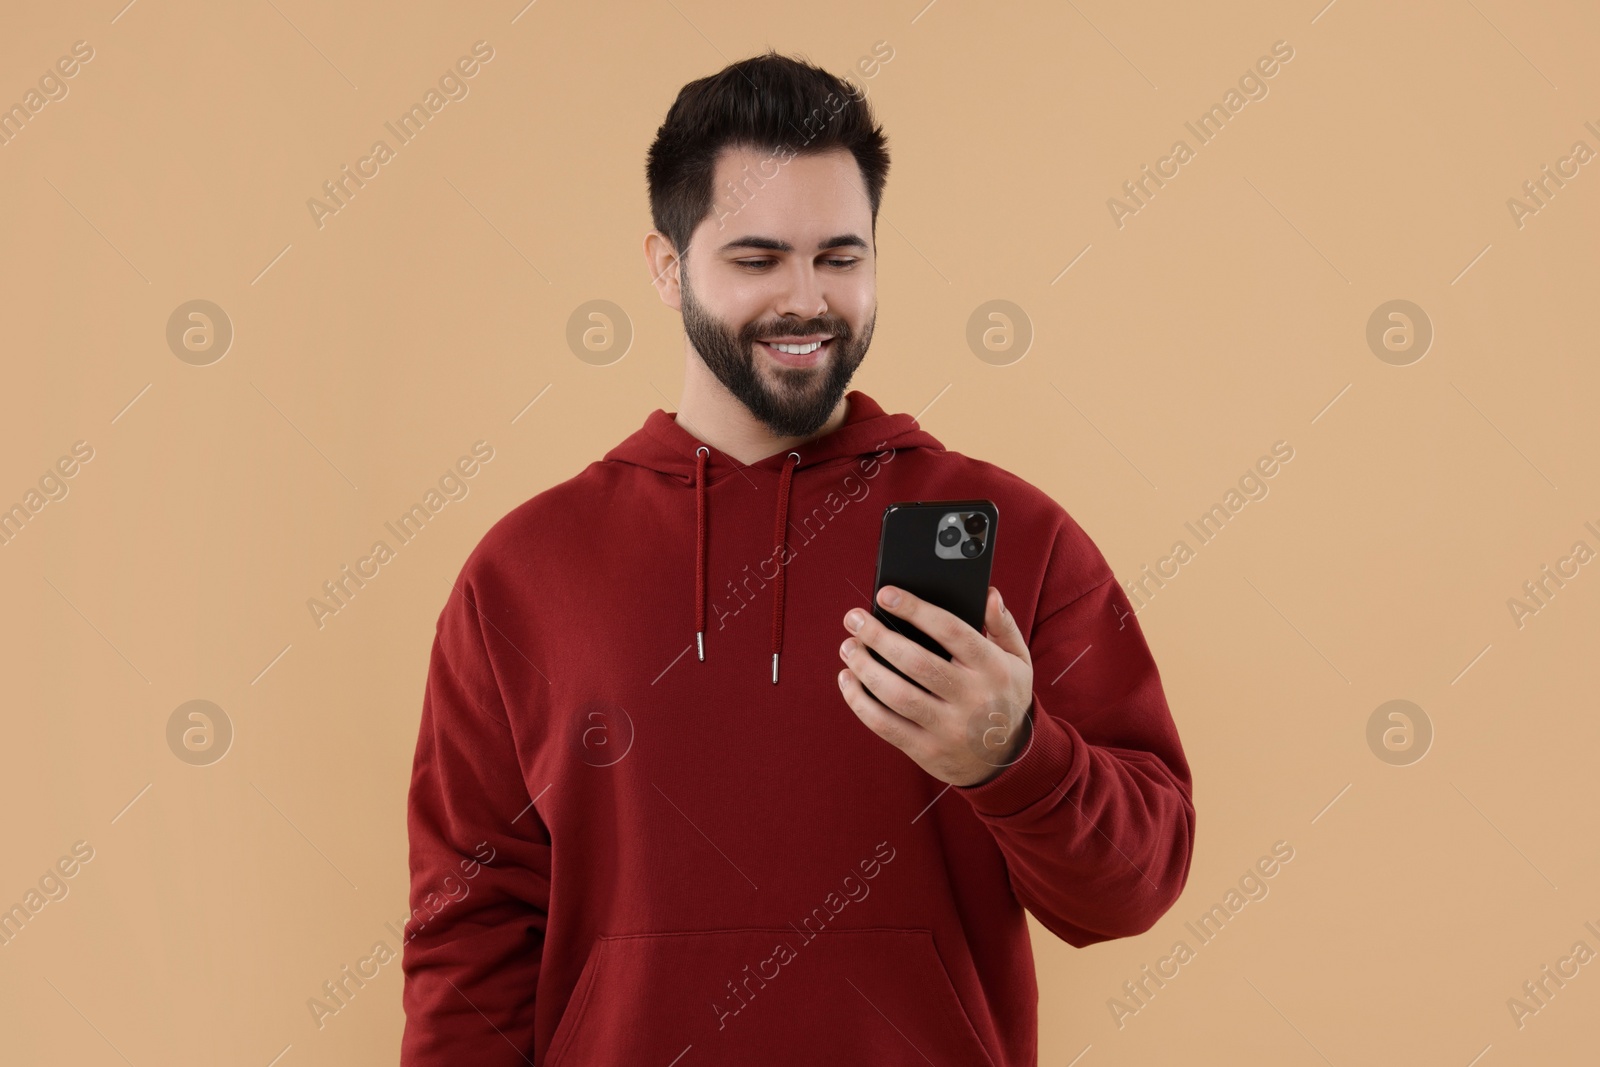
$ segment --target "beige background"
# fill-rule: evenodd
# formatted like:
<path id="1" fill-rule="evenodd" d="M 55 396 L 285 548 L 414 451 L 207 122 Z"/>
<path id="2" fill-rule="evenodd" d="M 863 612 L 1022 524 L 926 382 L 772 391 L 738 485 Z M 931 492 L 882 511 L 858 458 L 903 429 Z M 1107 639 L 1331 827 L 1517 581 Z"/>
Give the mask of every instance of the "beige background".
<path id="1" fill-rule="evenodd" d="M 855 383 L 890 409 L 914 412 L 948 447 L 996 461 L 1053 494 L 1132 580 L 1280 439 L 1295 457 L 1141 612 L 1196 777 L 1197 851 L 1183 900 L 1147 935 L 1075 951 L 1036 927 L 1043 1064 L 1582 1064 L 1596 1057 L 1600 964 L 1590 963 L 1519 1029 L 1506 1001 L 1600 926 L 1595 694 L 1600 565 L 1590 563 L 1519 629 L 1506 602 L 1581 540 L 1600 550 L 1593 315 L 1600 164 L 1590 163 L 1519 229 L 1505 202 L 1582 140 L 1600 151 L 1600 14 L 1589 4 L 1496 1 L 1181 4 L 742 4 L 686 0 L 418 5 L 103 0 L 4 6 L 0 103 L 17 101 L 80 39 L 95 55 L 0 153 L 3 392 L 0 505 L 18 504 L 77 440 L 94 455 L 0 553 L 5 710 L 0 907 L 18 902 L 77 840 L 95 854 L 0 955 L 6 1063 L 393 1064 L 403 1023 L 397 962 L 319 1029 L 305 1004 L 406 912 L 405 796 L 433 625 L 465 554 L 506 510 L 576 472 L 679 395 L 682 333 L 643 272 L 644 150 L 679 86 L 769 45 L 844 72 L 884 40 L 894 55 L 864 82 L 890 134 L 893 163 L 880 226 L 877 342 Z M 350 604 L 318 630 L 305 604 L 481 438 L 495 458 Z M 495 50 L 469 87 L 319 230 L 305 204 L 480 39 Z M 1281 39 L 1295 50 L 1257 99 L 1120 230 L 1105 204 Z M 1120 1029 L 1107 1005 L 1280 840 L 1296 850 L 1268 887 Z M 1437 334 L 1421 361 L 1393 367 L 1367 347 L 1367 318 L 1393 298 L 1424 308 Z M 236 333 L 221 361 L 193 367 L 167 347 L 167 318 L 193 298 L 216 302 Z M 1389 699 L 1415 701 L 1435 731 L 1425 759 L 1391 766 L 1368 747 L 1368 717 Z M 167 746 L 168 718 L 194 698 L 217 703 L 235 730 L 225 759 L 193 767 Z M 1024 358 L 996 367 L 967 347 L 968 316 L 992 298 L 1023 308 L 1035 336 Z M 568 350 L 568 316 L 594 298 L 621 306 L 635 335 L 625 357 L 600 367 Z"/>

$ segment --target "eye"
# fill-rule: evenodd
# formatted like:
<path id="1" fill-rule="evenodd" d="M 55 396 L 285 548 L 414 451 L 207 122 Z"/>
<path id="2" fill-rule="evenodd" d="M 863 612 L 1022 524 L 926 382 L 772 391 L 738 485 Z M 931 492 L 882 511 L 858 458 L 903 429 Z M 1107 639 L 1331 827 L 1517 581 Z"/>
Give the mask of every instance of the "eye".
<path id="1" fill-rule="evenodd" d="M 753 259 L 742 259 L 734 261 L 737 266 L 755 271 L 764 270 L 776 262 L 771 256 Z M 856 265 L 860 261 L 853 257 L 825 257 L 824 262 L 829 266 L 836 269 L 847 269 Z"/>

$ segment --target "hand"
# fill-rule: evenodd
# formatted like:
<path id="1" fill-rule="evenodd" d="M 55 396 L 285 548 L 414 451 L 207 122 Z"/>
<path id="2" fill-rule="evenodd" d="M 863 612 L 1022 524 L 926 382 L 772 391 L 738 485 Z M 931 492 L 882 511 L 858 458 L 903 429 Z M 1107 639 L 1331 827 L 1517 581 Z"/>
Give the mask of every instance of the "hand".
<path id="1" fill-rule="evenodd" d="M 838 676 L 846 702 L 867 727 L 902 751 L 935 778 L 956 786 L 975 786 L 994 777 L 1016 759 L 1029 734 L 1027 716 L 1032 703 L 1033 668 L 1025 640 L 995 587 L 989 586 L 984 635 L 945 610 L 893 586 L 883 586 L 877 600 L 890 613 L 909 622 L 952 654 L 948 662 L 856 607 L 845 616 L 845 628 L 853 633 L 840 649 L 848 668 Z M 927 691 L 917 688 L 871 657 L 869 647 Z"/>

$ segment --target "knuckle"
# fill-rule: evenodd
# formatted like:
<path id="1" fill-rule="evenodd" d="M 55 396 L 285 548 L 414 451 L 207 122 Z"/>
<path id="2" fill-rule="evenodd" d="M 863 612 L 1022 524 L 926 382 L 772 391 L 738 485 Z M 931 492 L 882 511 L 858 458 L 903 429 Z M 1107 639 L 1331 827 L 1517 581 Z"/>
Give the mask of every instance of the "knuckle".
<path id="1" fill-rule="evenodd" d="M 957 679 L 950 663 L 942 658 L 929 652 L 924 652 L 919 664 L 922 675 L 929 680 L 929 688 L 936 692 L 948 692 L 954 688 Z"/>
<path id="2" fill-rule="evenodd" d="M 880 700 L 891 690 L 895 677 L 873 658 L 865 655 L 857 672 L 862 683 L 872 690 Z"/>
<path id="3" fill-rule="evenodd" d="M 921 725 L 926 725 L 933 721 L 933 713 L 927 699 L 920 690 L 908 686 L 910 692 L 901 703 L 902 712 L 903 716 Z"/>
<path id="4" fill-rule="evenodd" d="M 906 748 L 909 742 L 909 735 L 905 728 L 895 724 L 884 724 L 880 734 L 884 739 L 898 748 Z"/>

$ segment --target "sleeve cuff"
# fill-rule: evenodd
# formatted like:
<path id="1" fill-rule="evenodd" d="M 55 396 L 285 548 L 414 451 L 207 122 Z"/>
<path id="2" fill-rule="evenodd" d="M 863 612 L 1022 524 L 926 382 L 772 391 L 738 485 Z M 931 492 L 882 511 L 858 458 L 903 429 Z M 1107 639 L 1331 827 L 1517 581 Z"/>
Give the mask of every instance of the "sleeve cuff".
<path id="1" fill-rule="evenodd" d="M 1087 760 L 1084 744 L 1071 725 L 1047 714 L 1036 694 L 1030 711 L 1031 733 L 1021 754 L 994 777 L 978 785 L 954 787 L 955 791 L 965 796 L 981 816 L 1005 817 L 1024 811 L 1049 793 L 1064 786 L 1082 773 L 1082 766 Z"/>

